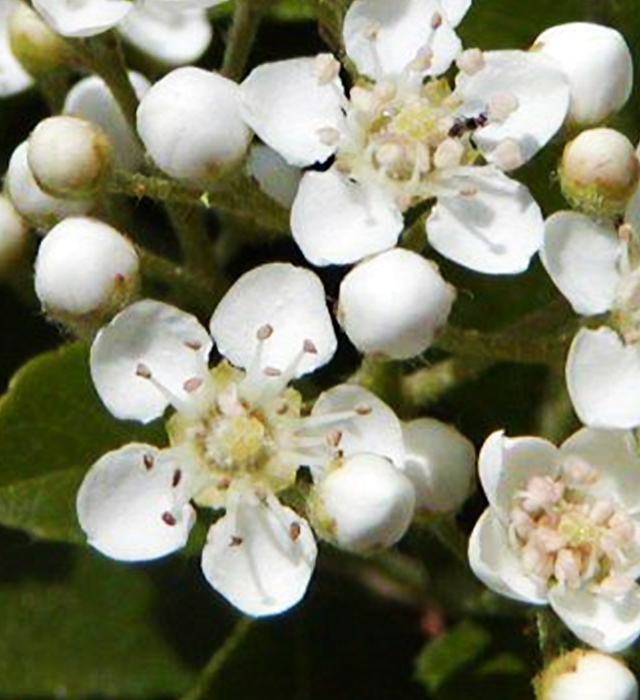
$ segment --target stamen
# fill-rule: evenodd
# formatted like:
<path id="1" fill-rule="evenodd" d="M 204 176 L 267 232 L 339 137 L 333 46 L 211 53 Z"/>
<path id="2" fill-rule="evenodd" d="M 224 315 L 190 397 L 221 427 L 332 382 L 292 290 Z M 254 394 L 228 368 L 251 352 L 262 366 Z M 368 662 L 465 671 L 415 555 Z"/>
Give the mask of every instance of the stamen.
<path id="1" fill-rule="evenodd" d="M 299 522 L 292 522 L 289 528 L 289 532 L 291 540 L 295 542 L 299 538 L 301 534 L 301 526 Z"/>
<path id="2" fill-rule="evenodd" d="M 230 537 L 229 547 L 236 547 L 242 545 L 243 541 L 243 537 L 235 536 L 236 535 Z"/>
<path id="3" fill-rule="evenodd" d="M 197 412 L 197 406 L 188 404 L 156 379 L 148 366 L 143 363 L 138 363 L 135 373 L 138 377 L 150 382 L 162 395 L 168 403 L 172 405 L 176 410 L 184 415 L 191 415 Z M 189 382 L 195 381 L 192 378 Z"/>
<path id="4" fill-rule="evenodd" d="M 372 41 L 376 40 L 381 27 L 380 23 L 372 21 L 368 26 L 363 29 L 363 35 L 367 40 Z"/>
<path id="5" fill-rule="evenodd" d="M 339 130 L 333 127 L 322 127 L 316 130 L 320 141 L 323 145 L 330 146 L 335 146 L 339 142 L 340 138 L 340 134 Z"/>
<path id="6" fill-rule="evenodd" d="M 502 92 L 496 94 L 491 97 L 488 103 L 488 110 L 491 117 L 497 121 L 503 121 L 509 117 L 519 106 L 519 102 L 517 97 L 514 93 L 508 92 Z"/>
<path id="7" fill-rule="evenodd" d="M 171 527 L 175 526 L 177 524 L 177 520 L 171 512 L 166 511 L 162 514 L 161 518 L 163 522 L 167 525 Z"/>
<path id="8" fill-rule="evenodd" d="M 473 75 L 479 72 L 485 65 L 484 53 L 478 48 L 465 49 L 455 62 L 460 70 L 468 75 Z"/>
<path id="9" fill-rule="evenodd" d="M 441 14 L 442 13 L 436 12 L 432 15 L 431 22 L 431 28 L 434 30 L 438 29 L 442 24 L 443 22 L 443 18 Z"/>
<path id="10" fill-rule="evenodd" d="M 320 85 L 328 84 L 338 77 L 340 69 L 340 63 L 330 54 L 320 54 L 315 58 L 314 65 L 314 73 Z"/>
<path id="11" fill-rule="evenodd" d="M 202 343 L 198 341 L 186 341 L 185 340 L 184 345 L 188 348 L 195 351 L 199 351 L 202 347 Z"/>
<path id="12" fill-rule="evenodd" d="M 269 377 L 278 377 L 282 375 L 283 374 L 281 370 L 273 367 L 265 367 L 263 370 L 263 374 Z"/>
<path id="13" fill-rule="evenodd" d="M 265 324 L 259 328 L 256 333 L 256 338 L 260 341 L 264 341 L 268 339 L 273 333 L 273 327 L 269 324 Z"/>
<path id="14" fill-rule="evenodd" d="M 154 456 L 149 453 L 145 453 L 143 456 L 143 463 L 146 469 L 148 470 L 152 469 L 152 468 L 154 464 Z"/>
<path id="15" fill-rule="evenodd" d="M 524 164 L 525 160 L 519 144 L 515 139 L 510 138 L 506 138 L 497 145 L 492 154 L 495 161 L 502 170 L 508 171 L 516 169 Z"/>
<path id="16" fill-rule="evenodd" d="M 342 431 L 338 429 L 334 429 L 327 433 L 326 438 L 327 444 L 331 447 L 336 448 L 339 444 L 342 439 L 343 435 Z"/>
<path id="17" fill-rule="evenodd" d="M 180 469 L 176 469 L 173 474 L 172 481 L 172 487 L 175 488 L 178 486 L 181 481 L 182 477 L 182 473 Z"/>
<path id="18" fill-rule="evenodd" d="M 194 377 L 185 381 L 183 385 L 183 389 L 188 393 L 193 393 L 199 389 L 203 384 L 203 380 L 198 377 Z"/>
<path id="19" fill-rule="evenodd" d="M 307 354 L 314 354 L 312 355 L 318 354 L 318 350 L 316 346 L 311 339 L 305 339 L 303 343 L 303 351 Z"/>
<path id="20" fill-rule="evenodd" d="M 361 403 L 363 404 L 357 404 L 354 408 L 355 413 L 360 416 L 364 416 L 368 415 L 372 413 L 372 409 L 369 405 Z"/>
<path id="21" fill-rule="evenodd" d="M 152 379 L 152 374 L 150 370 L 146 365 L 142 363 L 138 363 L 136 367 L 136 372 L 135 370 L 136 375 L 144 379 Z"/>
<path id="22" fill-rule="evenodd" d="M 439 144 L 433 156 L 434 164 L 439 169 L 454 168 L 459 166 L 464 155 L 464 146 L 459 140 L 452 138 L 447 138 Z"/>

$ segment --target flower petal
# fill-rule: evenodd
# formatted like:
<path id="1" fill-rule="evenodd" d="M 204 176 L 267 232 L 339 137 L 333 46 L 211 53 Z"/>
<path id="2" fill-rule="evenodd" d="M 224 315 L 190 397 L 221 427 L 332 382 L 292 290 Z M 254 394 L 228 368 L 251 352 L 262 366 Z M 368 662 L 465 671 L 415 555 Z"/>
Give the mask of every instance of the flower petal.
<path id="1" fill-rule="evenodd" d="M 566 361 L 566 383 L 573 405 L 582 422 L 589 426 L 608 429 L 615 428 L 632 428 L 640 425 L 640 348 L 637 344 L 625 345 L 616 332 L 605 326 L 595 330 L 581 329 L 574 338 Z"/>
<path id="2" fill-rule="evenodd" d="M 344 120 L 342 108 L 346 100 L 339 77 L 327 82 L 321 82 L 316 72 L 318 68 L 317 59 L 308 57 L 263 64 L 254 69 L 240 86 L 241 112 L 244 119 L 262 140 L 277 151 L 292 165 L 303 167 L 318 162 L 325 162 L 335 151 L 335 145 L 324 143 L 320 136 L 325 129 L 341 130 Z"/>
<path id="3" fill-rule="evenodd" d="M 98 333 L 91 348 L 90 364 L 93 381 L 100 397 L 111 413 L 118 418 L 148 422 L 161 415 L 170 402 L 169 396 L 154 384 L 158 383 L 179 400 L 186 400 L 188 396 L 183 384 L 191 378 L 203 376 L 207 371 L 207 359 L 212 347 L 211 338 L 195 317 L 167 304 L 151 300 L 143 300 L 126 308 Z M 145 367 L 153 376 L 154 382 L 141 375 Z"/>
<path id="4" fill-rule="evenodd" d="M 619 502 L 632 509 L 637 509 L 640 502 L 640 458 L 637 452 L 637 446 L 632 432 L 625 430 L 602 430 L 590 428 L 583 428 L 566 440 L 560 448 L 561 456 L 573 455 L 583 460 L 596 469 L 598 478 L 593 484 L 589 484 L 589 494 L 596 498 L 614 498 Z"/>
<path id="5" fill-rule="evenodd" d="M 458 509 L 470 494 L 475 474 L 475 451 L 472 443 L 452 426 L 430 418 L 422 418 L 403 424 L 403 436 L 406 454 L 403 470 L 413 483 L 416 492 L 417 508 L 432 512 L 452 512 Z"/>
<path id="6" fill-rule="evenodd" d="M 133 3 L 128 0 L 33 0 L 33 6 L 55 31 L 64 36 L 75 37 L 85 37 L 101 33 L 117 25 L 128 13 L 133 8 Z"/>
<path id="7" fill-rule="evenodd" d="M 342 433 L 339 446 L 345 457 L 362 453 L 370 453 L 386 457 L 400 468 L 404 463 L 405 455 L 401 424 L 393 410 L 372 393 L 357 385 L 341 384 L 321 394 L 316 401 L 311 412 L 312 417 L 328 415 L 334 413 L 357 411 L 357 415 L 334 426 Z"/>
<path id="8" fill-rule="evenodd" d="M 355 63 L 360 72 L 376 80 L 398 76 L 421 52 L 430 47 L 433 52 L 433 62 L 427 74 L 438 75 L 444 72 L 461 50 L 461 43 L 453 29 L 471 3 L 466 1 L 442 2 L 434 0 L 357 0 L 351 4 L 345 16 L 343 30 L 344 41 L 347 54 Z"/>
<path id="9" fill-rule="evenodd" d="M 313 272 L 284 263 L 273 263 L 260 266 L 243 275 L 224 296 L 212 316 L 210 325 L 211 333 L 221 354 L 238 366 L 249 370 L 260 351 L 260 368 L 270 367 L 284 371 L 296 362 L 293 376 L 297 377 L 314 370 L 328 362 L 336 350 L 337 342 L 326 303 L 324 289 L 320 280 Z M 266 327 L 270 327 L 270 335 L 261 342 L 258 331 Z M 304 351 L 305 341 L 311 341 L 315 352 Z"/>
<path id="10" fill-rule="evenodd" d="M 566 77 L 554 60 L 540 53 L 521 51 L 492 51 L 484 53 L 484 68 L 472 75 L 460 72 L 455 93 L 465 98 L 459 112 L 471 115 L 486 111 L 491 99 L 507 94 L 515 96 L 518 106 L 502 121 L 492 121 L 475 133 L 473 139 L 487 159 L 491 162 L 493 150 L 505 139 L 513 139 L 518 143 L 523 161 L 528 161 L 557 131 L 563 123 L 569 106 L 569 86 Z"/>
<path id="11" fill-rule="evenodd" d="M 248 174 L 256 179 L 260 187 L 266 194 L 284 207 L 290 209 L 295 199 L 302 173 L 300 169 L 290 165 L 274 150 L 263 144 L 256 144 L 251 149 L 247 158 L 246 167 Z"/>
<path id="12" fill-rule="evenodd" d="M 11 50 L 9 31 L 9 21 L 12 14 L 21 4 L 15 0 L 4 0 L 0 5 L 0 97 L 6 97 L 20 92 L 31 86 L 35 80 L 24 69 Z"/>
<path id="13" fill-rule="evenodd" d="M 67 95 L 63 109 L 64 113 L 84 118 L 102 127 L 109 137 L 114 149 L 113 153 L 116 167 L 134 171 L 143 162 L 144 154 L 137 138 L 126 120 L 113 96 L 102 79 L 96 76 L 90 76 L 77 82 Z M 129 78 L 138 98 L 141 99 L 150 87 L 149 81 L 140 73 L 130 72 Z"/>
<path id="14" fill-rule="evenodd" d="M 578 638 L 597 649 L 610 653 L 615 653 L 629 646 L 640 634 L 640 592 L 636 588 L 627 596 L 620 600 L 612 599 L 583 590 L 562 590 L 559 585 L 549 590 L 549 602 L 556 613 L 561 619 Z"/>
<path id="15" fill-rule="evenodd" d="M 203 10 L 174 6 L 164 2 L 147 2 L 136 2 L 134 9 L 118 26 L 119 33 L 129 42 L 139 49 L 165 64 L 175 66 L 197 61 L 206 50 L 212 40 L 212 28 L 206 14 Z"/>
<path id="16" fill-rule="evenodd" d="M 93 465 L 85 477 L 77 496 L 77 508 L 80 525 L 87 535 L 90 545 L 110 558 L 126 561 L 138 561 L 155 559 L 166 555 L 184 546 L 195 520 L 195 512 L 188 502 L 182 479 L 176 484 L 176 474 L 182 474 L 171 450 L 159 450 L 151 445 L 131 444 L 106 454 Z"/>
<path id="17" fill-rule="evenodd" d="M 492 510 L 487 508 L 476 524 L 470 536 L 468 553 L 470 566 L 476 576 L 487 586 L 494 591 L 514 599 L 533 604 L 547 604 L 547 589 L 526 574 L 520 561 L 511 548 L 505 529 Z"/>
<path id="18" fill-rule="evenodd" d="M 517 491 L 525 487 L 531 477 L 548 475 L 555 476 L 559 470 L 559 452 L 553 444 L 541 438 L 533 437 L 507 438 L 502 431 L 496 431 L 489 436 L 480 450 L 478 461 L 479 474 L 482 485 L 490 505 L 494 510 L 498 518 L 506 522 L 512 507 L 513 498 Z"/>
<path id="19" fill-rule="evenodd" d="M 463 173 L 453 177 L 470 190 L 466 194 L 458 193 L 439 197 L 427 221 L 426 227 L 429 241 L 436 250 L 446 257 L 470 269 L 491 274 L 513 274 L 526 270 L 532 257 L 542 244 L 544 231 L 544 222 L 539 208 L 526 187 L 511 179 L 491 166 L 465 168 Z"/>
<path id="20" fill-rule="evenodd" d="M 355 262 L 369 255 L 383 251 L 395 245 L 403 228 L 403 216 L 389 193 L 376 187 L 355 182 L 333 168 L 325 172 L 306 172 L 302 178 L 291 213 L 291 227 L 293 236 L 306 258 L 314 265 L 347 264 Z"/>
<path id="21" fill-rule="evenodd" d="M 306 591 L 315 563 L 317 548 L 310 528 L 306 521 L 272 497 L 265 501 L 252 494 L 243 494 L 236 502 L 231 504 L 226 514 L 211 527 L 202 555 L 202 569 L 209 583 L 243 613 L 256 617 L 278 614 L 297 604 Z"/>
<path id="22" fill-rule="evenodd" d="M 615 298 L 616 289 L 622 278 L 618 265 L 624 252 L 625 244 L 619 237 L 612 225 L 575 212 L 563 211 L 554 214 L 546 220 L 544 242 L 540 252 L 541 259 L 547 271 L 558 288 L 569 301 L 577 313 L 587 315 L 603 313 L 611 309 Z"/>

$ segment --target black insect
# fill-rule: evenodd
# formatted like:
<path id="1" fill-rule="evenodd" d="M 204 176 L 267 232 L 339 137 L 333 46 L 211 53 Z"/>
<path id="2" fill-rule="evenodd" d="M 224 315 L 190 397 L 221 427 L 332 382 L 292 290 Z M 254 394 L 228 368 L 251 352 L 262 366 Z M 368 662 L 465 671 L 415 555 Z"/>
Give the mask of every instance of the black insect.
<path id="1" fill-rule="evenodd" d="M 488 116 L 481 112 L 479 115 L 472 117 L 467 117 L 457 118 L 449 130 L 448 135 L 449 137 L 456 138 L 461 136 L 466 133 L 475 131 L 488 123 Z"/>

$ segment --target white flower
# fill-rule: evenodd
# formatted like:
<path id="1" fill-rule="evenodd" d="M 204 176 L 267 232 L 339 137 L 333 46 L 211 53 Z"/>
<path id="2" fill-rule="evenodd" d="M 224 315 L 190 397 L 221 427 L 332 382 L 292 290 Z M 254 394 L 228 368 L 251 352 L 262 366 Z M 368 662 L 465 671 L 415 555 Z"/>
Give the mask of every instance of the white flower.
<path id="1" fill-rule="evenodd" d="M 359 350 L 365 353 L 379 353 L 395 359 L 413 358 L 428 348 L 437 332 L 446 322 L 455 298 L 455 290 L 443 280 L 436 266 L 419 255 L 408 250 L 397 249 L 381 253 L 356 265 L 343 279 L 339 290 L 338 318 L 348 337 Z"/>
<path id="2" fill-rule="evenodd" d="M 243 275 L 222 300 L 211 319 L 211 332 L 220 353 L 227 359 L 210 371 L 206 363 L 213 341 L 194 317 L 161 303 L 147 300 L 130 306 L 99 333 L 91 350 L 91 371 L 96 388 L 106 406 L 116 417 L 146 422 L 160 416 L 169 404 L 176 410 L 166 424 L 171 446 L 161 451 L 149 445 L 132 444 L 103 456 L 90 470 L 78 494 L 79 520 L 92 545 L 113 559 L 146 560 L 162 556 L 184 546 L 194 519 L 193 504 L 225 511 L 210 529 L 202 557 L 203 572 L 211 585 L 243 612 L 256 616 L 279 613 L 295 604 L 303 596 L 314 566 L 317 547 L 306 519 L 278 500 L 282 493 L 295 486 L 299 465 L 308 465 L 316 480 L 365 450 L 401 465 L 404 455 L 400 422 L 388 407 L 364 389 L 346 384 L 327 391 L 316 401 L 311 415 L 301 415 L 301 395 L 287 383 L 325 364 L 335 352 L 336 342 L 321 283 L 313 273 L 287 264 L 268 264 Z"/>
<path id="3" fill-rule="evenodd" d="M 576 649 L 557 658 L 534 680 L 537 700 L 638 700 L 638 684 L 636 678 L 622 660 L 612 656 L 584 649 Z"/>
<path id="4" fill-rule="evenodd" d="M 552 27 L 544 31 L 534 42 L 533 48 L 556 60 L 568 78 L 571 92 L 571 100 L 567 118 L 577 126 L 584 127 L 599 124 L 623 107 L 629 97 L 633 84 L 633 68 L 630 50 L 621 34 L 613 28 L 586 22 L 573 22 Z"/>
<path id="5" fill-rule="evenodd" d="M 21 6 L 19 0 L 4 0 L 0 5 L 0 97 L 10 96 L 26 89 L 33 84 L 33 79 L 22 66 L 13 54 L 10 43 L 9 25 L 13 12 Z"/>
<path id="6" fill-rule="evenodd" d="M 242 119 L 239 110 L 239 89 L 236 83 L 220 75 L 199 68 L 183 67 L 174 70 L 155 83 L 144 96 L 137 111 L 137 125 L 139 134 L 149 154 L 160 168 L 172 177 L 197 182 L 208 182 L 216 178 L 224 169 L 237 163 L 247 150 L 252 134 Z"/>
<path id="7" fill-rule="evenodd" d="M 438 198 L 426 224 L 429 241 L 440 253 L 472 269 L 497 274 L 523 271 L 541 242 L 543 226 L 540 211 L 526 188 L 502 173 L 526 162 L 548 141 L 564 120 L 569 100 L 568 82 L 554 60 L 537 53 L 515 51 L 461 52 L 460 43 L 453 30 L 470 3 L 462 1 L 412 0 L 390 3 L 383 0 L 356 0 L 345 16 L 344 37 L 347 52 L 360 71 L 376 82 L 358 82 L 346 97 L 339 75 L 339 65 L 329 54 L 259 65 L 241 85 L 243 115 L 259 137 L 293 165 L 303 167 L 335 159 L 329 170 L 305 172 L 290 215 L 293 235 L 306 258 L 316 265 L 347 264 L 394 246 L 403 227 L 403 211 L 420 200 Z M 441 75 L 457 56 L 460 69 L 453 88 Z"/>
<path id="8" fill-rule="evenodd" d="M 640 497 L 640 462 L 633 433 L 625 431 L 604 431 L 584 427 L 557 448 L 545 440 L 533 437 L 508 438 L 500 431 L 487 438 L 479 456 L 479 476 L 490 505 L 472 531 L 469 546 L 469 560 L 474 573 L 495 592 L 532 604 L 548 604 L 577 637 L 600 650 L 612 652 L 629 646 L 640 633 L 640 588 L 635 580 L 640 573 L 640 524 L 637 504 Z"/>

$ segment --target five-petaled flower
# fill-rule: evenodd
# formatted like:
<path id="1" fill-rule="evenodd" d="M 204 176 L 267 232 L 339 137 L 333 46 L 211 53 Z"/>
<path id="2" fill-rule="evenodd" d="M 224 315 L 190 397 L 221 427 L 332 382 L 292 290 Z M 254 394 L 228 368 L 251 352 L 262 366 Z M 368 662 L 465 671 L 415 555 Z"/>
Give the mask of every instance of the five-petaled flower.
<path id="1" fill-rule="evenodd" d="M 351 458 L 367 454 L 402 468 L 405 453 L 400 422 L 391 409 L 364 388 L 339 384 L 318 397 L 309 415 L 303 415 L 301 395 L 288 382 L 325 364 L 335 352 L 336 341 L 320 280 L 310 271 L 280 263 L 261 266 L 243 275 L 227 293 L 212 316 L 210 330 L 219 351 L 226 359 L 210 370 L 206 361 L 213 345 L 210 335 L 193 316 L 158 301 L 145 300 L 128 307 L 98 334 L 91 350 L 91 371 L 99 396 L 116 417 L 147 422 L 162 415 L 170 404 L 175 410 L 167 423 L 170 446 L 162 450 L 148 444 L 130 444 L 103 456 L 90 469 L 77 496 L 78 517 L 91 545 L 112 558 L 131 561 L 159 558 L 184 546 L 195 518 L 194 504 L 225 512 L 210 528 L 202 556 L 202 569 L 209 583 L 244 613 L 257 616 L 279 613 L 298 602 L 306 590 L 316 557 L 315 538 L 304 516 L 278 500 L 285 491 L 295 487 L 300 465 L 309 466 L 317 483 L 349 462 Z M 410 523 L 414 499 L 411 481 L 398 470 L 403 499 L 402 527 L 395 533 L 396 540 Z M 395 516 L 394 503 L 386 510 Z"/>
<path id="2" fill-rule="evenodd" d="M 558 447 L 538 437 L 506 438 L 502 432 L 493 433 L 486 441 L 479 455 L 479 475 L 490 505 L 474 528 L 469 545 L 469 558 L 472 569 L 483 582 L 498 593 L 532 604 L 549 604 L 563 621 L 580 639 L 604 651 L 617 651 L 631 644 L 640 633 L 640 586 L 634 581 L 640 574 L 640 459 L 633 434 L 627 431 L 603 431 L 584 427 Z"/>

